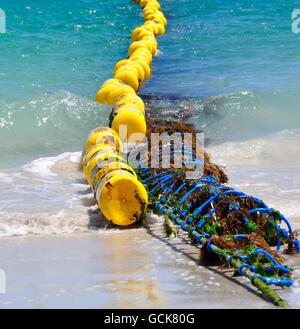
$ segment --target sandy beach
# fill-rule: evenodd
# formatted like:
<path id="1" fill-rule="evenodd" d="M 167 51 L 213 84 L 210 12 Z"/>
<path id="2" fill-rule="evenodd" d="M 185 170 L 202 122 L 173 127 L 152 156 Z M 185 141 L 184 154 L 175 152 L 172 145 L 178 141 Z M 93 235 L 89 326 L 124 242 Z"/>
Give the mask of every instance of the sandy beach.
<path id="1" fill-rule="evenodd" d="M 7 276 L 7 294 L 0 294 L 0 308 L 260 308 L 272 308 L 273 306 L 256 295 L 244 279 L 229 279 L 226 275 L 215 268 L 210 269 L 197 264 L 199 253 L 197 248 L 189 246 L 179 238 L 166 241 L 159 224 L 155 224 L 151 235 L 144 229 L 135 229 L 110 233 L 85 233 L 56 236 L 5 238 L 0 239 L 0 263 Z M 299 290 L 285 292 L 285 297 L 296 307 L 300 307 Z"/>
<path id="2" fill-rule="evenodd" d="M 7 293 L 0 296 L 0 308 L 6 308 L 119 308 L 200 308 L 242 308 L 246 307 L 261 308 L 271 307 L 270 305 L 244 288 L 206 268 L 198 267 L 195 262 L 154 237 L 150 236 L 144 229 L 118 232 L 113 234 L 84 234 L 61 236 L 10 238 L 1 239 L 0 244 L 1 253 L 0 258 L 1 267 L 6 271 L 7 279 Z"/>

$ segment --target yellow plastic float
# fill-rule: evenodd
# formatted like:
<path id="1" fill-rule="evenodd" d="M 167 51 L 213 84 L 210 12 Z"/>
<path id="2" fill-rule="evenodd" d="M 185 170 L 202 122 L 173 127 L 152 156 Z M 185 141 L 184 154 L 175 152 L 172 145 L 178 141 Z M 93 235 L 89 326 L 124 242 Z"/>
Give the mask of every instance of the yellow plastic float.
<path id="1" fill-rule="evenodd" d="M 96 101 L 100 103 L 111 105 L 113 105 L 120 96 L 127 94 L 135 94 L 135 90 L 130 86 L 126 84 L 122 81 L 118 79 L 111 79 L 106 81 L 98 92 L 96 96 Z"/>
<path id="2" fill-rule="evenodd" d="M 129 102 L 125 102 L 127 103 L 120 104 L 118 105 L 116 104 L 113 109 L 112 114 L 113 117 L 119 113 L 123 111 L 133 110 L 138 112 L 144 115 L 145 115 L 145 113 L 144 109 L 139 106 L 138 104 Z"/>
<path id="3" fill-rule="evenodd" d="M 145 213 L 148 201 L 148 195 L 145 188 L 132 173 L 124 170 L 114 170 L 103 176 L 99 181 L 95 189 L 96 193 L 96 199 L 101 210 L 105 218 L 113 222 L 114 224 L 122 226 L 128 226 L 140 220 Z"/>
<path id="4" fill-rule="evenodd" d="M 104 149 L 111 152 L 116 150 L 114 146 L 105 144 L 100 144 L 98 145 L 93 146 L 95 147 L 90 148 L 88 153 L 84 154 L 83 161 L 83 171 L 86 178 L 87 178 L 87 166 L 92 158 L 96 156 L 99 151 L 103 151 Z"/>
<path id="5" fill-rule="evenodd" d="M 125 226 L 130 225 L 142 219 L 145 213 L 148 202 L 148 196 L 145 188 L 139 181 L 135 172 L 127 163 L 120 153 L 124 148 L 117 134 L 113 129 L 105 127 L 100 127 L 93 130 L 88 137 L 83 158 L 83 170 L 87 180 L 96 197 L 98 205 L 105 217 L 116 225 Z M 139 109 L 138 105 L 132 104 L 135 106 Z"/>
<path id="6" fill-rule="evenodd" d="M 128 94 L 120 97 L 115 104 L 115 108 L 117 108 L 123 105 L 126 105 L 127 103 L 131 104 L 135 104 L 140 108 L 143 113 L 145 113 L 145 108 L 144 103 L 141 98 L 138 95 Z"/>
<path id="7" fill-rule="evenodd" d="M 113 105 L 114 107 L 110 122 L 111 127 L 119 133 L 120 126 L 127 125 L 127 132 L 126 136 L 129 140 L 133 134 L 146 134 L 146 122 L 144 117 L 144 113 L 138 113 L 137 109 L 119 110 L 119 100 L 123 99 L 123 104 L 125 98 L 128 105 L 132 104 L 131 98 L 137 97 L 136 93 L 145 79 L 151 77 L 151 67 L 152 57 L 156 55 L 158 47 L 156 37 L 161 34 L 165 34 L 165 27 L 167 24 L 167 20 L 164 15 L 160 10 L 160 3 L 156 0 L 138 0 L 134 3 L 139 3 L 143 10 L 144 20 L 144 24 L 134 29 L 131 34 L 132 42 L 128 50 L 128 58 L 123 59 L 116 63 L 114 70 L 114 78 L 106 81 L 99 90 L 96 96 L 96 101 L 104 104 Z M 145 106 L 140 98 L 139 103 L 140 108 L 144 110 Z"/>
<path id="8" fill-rule="evenodd" d="M 117 161 L 115 162 L 108 162 L 102 165 L 102 167 L 94 173 L 92 173 L 90 186 L 91 186 L 93 192 L 94 192 L 98 183 L 103 177 L 106 174 L 115 170 L 123 170 L 129 172 L 135 177 L 137 177 L 136 173 L 135 172 L 130 166 L 125 163 Z"/>
<path id="9" fill-rule="evenodd" d="M 103 167 L 102 166 L 109 162 L 126 162 L 119 154 L 111 150 L 104 149 L 104 150 L 97 152 L 88 162 L 86 168 L 86 177 L 88 184 L 89 182 L 90 185 L 92 176 L 99 170 Z"/>
<path id="10" fill-rule="evenodd" d="M 115 148 L 117 152 L 123 152 L 123 145 L 116 131 L 108 127 L 99 127 L 92 130 L 88 137 L 84 151 L 86 155 L 94 146 L 102 144 L 113 146 Z"/>
<path id="11" fill-rule="evenodd" d="M 151 76 L 151 65 L 153 57 L 157 54 L 158 45 L 156 39 L 158 35 L 164 34 L 167 21 L 164 15 L 160 10 L 160 3 L 156 0 L 134 0 L 135 3 L 139 3 L 143 10 L 144 24 L 134 29 L 131 34 L 132 43 L 128 50 L 128 58 L 118 61 L 114 68 L 114 77 L 104 82 L 96 96 L 96 101 L 103 104 L 112 105 L 113 109 L 110 118 L 110 128 L 97 128 L 90 133 L 86 145 L 83 160 L 83 171 L 94 193 L 98 204 L 104 216 L 115 224 L 123 226 L 131 225 L 141 219 L 145 213 L 148 201 L 148 196 L 145 188 L 138 180 L 134 170 L 128 165 L 122 156 L 123 146 L 119 136 L 122 127 L 126 126 L 126 137 L 129 142 L 140 142 L 146 134 L 145 104 L 141 98 L 136 94 L 144 80 Z"/>
<path id="12" fill-rule="evenodd" d="M 124 111 L 118 111 L 112 120 L 111 125 L 112 128 L 117 131 L 124 137 L 125 137 L 128 142 L 133 143 L 139 143 L 144 139 L 146 135 L 147 127 L 145 118 L 144 114 L 140 110 L 133 109 L 122 110 Z"/>

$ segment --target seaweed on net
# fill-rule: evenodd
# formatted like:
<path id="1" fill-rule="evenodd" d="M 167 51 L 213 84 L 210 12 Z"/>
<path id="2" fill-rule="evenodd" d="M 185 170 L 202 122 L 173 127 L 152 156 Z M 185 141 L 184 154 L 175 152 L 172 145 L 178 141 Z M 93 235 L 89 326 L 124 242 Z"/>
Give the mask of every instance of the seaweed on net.
<path id="1" fill-rule="evenodd" d="M 204 168 L 202 177 L 195 179 L 186 179 L 186 168 L 157 168 L 141 167 L 137 169 L 137 173 L 148 190 L 153 211 L 162 215 L 188 233 L 192 243 L 201 245 L 201 255 L 205 260 L 217 262 L 222 267 L 226 266 L 233 269 L 241 275 L 248 277 L 255 286 L 276 305 L 286 306 L 286 302 L 269 286 L 287 287 L 292 285 L 292 269 L 284 265 L 285 259 L 279 252 L 284 245 L 286 253 L 299 253 L 299 242 L 287 219 L 280 213 L 274 209 L 268 207 L 262 200 L 248 195 L 225 184 L 228 179 L 222 168 L 212 163 L 208 154 L 203 151 Z M 180 133 L 189 132 L 195 133 L 193 126 L 173 121 L 154 121 L 148 119 L 148 138 L 151 132 L 176 132 Z M 183 156 L 180 152 L 173 156 Z M 273 247 L 277 247 L 277 251 Z"/>
<path id="2" fill-rule="evenodd" d="M 190 124 L 180 122 L 173 120 L 156 120 L 147 118 L 147 136 L 149 151 L 151 147 L 151 133 L 156 133 L 160 134 L 164 133 L 171 134 L 177 133 L 182 135 L 185 133 L 189 133 L 195 136 L 197 132 L 194 127 Z M 204 161 L 204 176 L 215 176 L 216 180 L 222 183 L 228 183 L 228 178 L 226 174 L 222 168 L 212 162 L 209 154 L 203 149 L 202 149 L 197 153 L 204 157 L 200 159 Z M 201 148 L 198 145 L 197 147 L 195 137 L 192 142 L 191 148 L 195 151 L 197 149 Z M 151 152 L 148 156 L 148 164 L 151 160 Z M 161 170 L 161 167 L 160 170 L 152 169 L 153 174 L 154 173 Z M 180 169 L 187 170 L 184 166 Z M 171 166 L 173 163 L 172 158 L 171 160 Z"/>

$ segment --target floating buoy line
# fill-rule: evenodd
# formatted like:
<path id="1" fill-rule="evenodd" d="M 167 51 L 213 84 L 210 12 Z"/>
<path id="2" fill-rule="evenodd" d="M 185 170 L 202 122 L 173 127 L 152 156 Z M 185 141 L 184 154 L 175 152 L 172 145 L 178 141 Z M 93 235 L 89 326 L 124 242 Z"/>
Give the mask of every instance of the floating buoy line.
<path id="1" fill-rule="evenodd" d="M 128 58 L 120 60 L 114 67 L 114 77 L 104 82 L 96 96 L 96 101 L 103 104 L 112 105 L 113 109 L 109 119 L 111 128 L 97 128 L 90 133 L 84 152 L 83 168 L 86 179 L 94 193 L 100 209 L 104 216 L 116 225 L 127 226 L 140 221 L 145 215 L 148 202 L 148 193 L 137 177 L 134 169 L 127 165 L 126 161 L 121 155 L 123 147 L 119 134 L 121 127 L 126 127 L 126 141 L 132 140 L 132 136 L 139 136 L 140 141 L 145 137 L 147 129 L 145 114 L 145 106 L 143 100 L 136 94 L 145 79 L 151 77 L 151 65 L 153 56 L 157 53 L 158 44 L 156 39 L 159 35 L 164 34 L 167 21 L 164 15 L 160 10 L 160 3 L 155 0 L 134 1 L 140 4 L 143 9 L 145 23 L 133 30 L 131 36 L 132 42 L 128 50 Z"/>
<path id="2" fill-rule="evenodd" d="M 100 209 L 105 218 L 116 225 L 125 226 L 140 222 L 145 216 L 148 206 L 154 212 L 164 217 L 168 234 L 176 235 L 179 229 L 187 233 L 192 243 L 202 246 L 202 255 L 208 260 L 218 261 L 220 265 L 227 266 L 240 275 L 247 277 L 256 288 L 275 305 L 284 307 L 288 304 L 271 286 L 288 287 L 293 286 L 292 269 L 284 265 L 285 260 L 279 252 L 285 246 L 285 253 L 300 253 L 300 244 L 288 220 L 279 212 L 269 207 L 261 200 L 227 186 L 227 177 L 221 168 L 211 162 L 209 156 L 203 151 L 203 158 L 194 159 L 193 147 L 183 150 L 190 154 L 193 161 L 198 160 L 204 167 L 203 177 L 195 179 L 186 179 L 187 165 L 190 160 L 184 159 L 182 168 L 152 168 L 148 166 L 148 159 L 139 159 L 139 165 L 134 168 L 130 167 L 123 153 L 125 147 L 124 141 L 140 142 L 152 132 L 182 133 L 189 132 L 196 133 L 193 127 L 174 121 L 146 119 L 145 104 L 137 94 L 143 81 L 151 76 L 151 63 L 158 50 L 157 36 L 165 33 L 167 21 L 157 0 L 134 0 L 143 8 L 144 24 L 134 29 L 131 34 L 132 42 L 128 50 L 128 57 L 116 63 L 113 78 L 104 82 L 96 96 L 96 102 L 113 106 L 109 119 L 109 127 L 99 127 L 93 130 L 88 137 L 83 155 L 83 172 L 93 192 Z M 175 149 L 170 144 L 170 157 L 182 159 L 182 150 Z M 125 136 L 119 132 L 125 125 L 126 129 Z"/>

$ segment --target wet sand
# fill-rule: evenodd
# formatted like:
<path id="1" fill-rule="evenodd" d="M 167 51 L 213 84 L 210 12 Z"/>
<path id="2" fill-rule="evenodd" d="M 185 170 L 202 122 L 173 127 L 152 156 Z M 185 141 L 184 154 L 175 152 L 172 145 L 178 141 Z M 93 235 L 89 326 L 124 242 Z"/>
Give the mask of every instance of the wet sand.
<path id="1" fill-rule="evenodd" d="M 199 255 L 197 248 L 189 246 L 179 238 L 170 240 L 170 244 L 165 239 L 160 227 L 156 223 L 150 235 L 146 229 L 136 229 L 110 232 L 106 233 L 85 233 L 54 236 L 29 236 L 14 238 L 1 238 L 0 243 L 0 267 L 6 271 L 7 281 L 7 294 L 0 294 L 0 308 L 6 308 L 269 308 L 273 306 L 243 286 L 227 278 L 215 269 L 211 269 L 199 266 L 194 261 Z M 188 250 L 189 258 L 185 254 L 186 248 L 194 248 Z"/>

